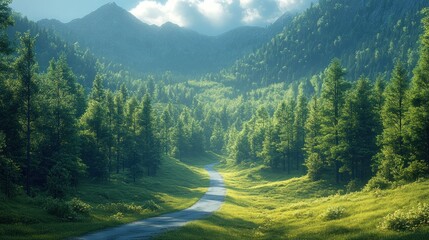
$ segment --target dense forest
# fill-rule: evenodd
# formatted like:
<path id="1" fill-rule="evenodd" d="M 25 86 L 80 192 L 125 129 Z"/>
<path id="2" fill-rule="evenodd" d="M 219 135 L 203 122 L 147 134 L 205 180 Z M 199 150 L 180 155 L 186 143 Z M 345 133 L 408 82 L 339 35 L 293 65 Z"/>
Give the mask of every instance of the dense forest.
<path id="1" fill-rule="evenodd" d="M 283 21 L 283 30 L 261 47 L 220 71 L 189 77 L 170 71 L 136 71 L 136 66 L 125 66 L 110 55 L 99 56 L 78 44 L 60 38 L 54 30 L 41 26 L 11 12 L 9 0 L 1 0 L 0 5 L 0 58 L 0 190 L 8 199 L 24 193 L 30 196 L 44 195 L 60 199 L 70 197 L 70 189 L 77 188 L 83 179 L 107 184 L 114 174 L 125 174 L 131 183 L 146 176 L 156 176 L 162 161 L 166 156 L 180 159 L 210 151 L 226 156 L 229 161 L 235 164 L 263 165 L 272 171 L 287 174 L 292 172 L 306 175 L 313 181 L 324 180 L 343 186 L 349 191 L 363 189 L 382 189 L 427 177 L 429 173 L 429 16 L 428 3 L 424 1 L 408 1 L 376 0 L 366 1 L 322 0 L 297 16 Z M 248 44 L 240 53 L 234 52 L 227 61 L 257 46 Z"/>

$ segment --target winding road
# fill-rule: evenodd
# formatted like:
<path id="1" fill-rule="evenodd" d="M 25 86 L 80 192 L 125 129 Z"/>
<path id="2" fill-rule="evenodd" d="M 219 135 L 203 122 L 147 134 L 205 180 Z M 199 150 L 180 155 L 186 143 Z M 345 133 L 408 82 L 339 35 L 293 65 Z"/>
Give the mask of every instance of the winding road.
<path id="1" fill-rule="evenodd" d="M 205 168 L 209 174 L 210 184 L 208 190 L 202 198 L 192 206 L 184 210 L 138 221 L 117 227 L 75 238 L 81 240 L 96 240 L 100 239 L 107 240 L 144 239 L 148 239 L 163 232 L 183 226 L 189 222 L 203 218 L 218 210 L 223 203 L 226 194 L 226 190 L 222 176 L 216 171 L 213 168 L 215 164 L 206 165 Z"/>

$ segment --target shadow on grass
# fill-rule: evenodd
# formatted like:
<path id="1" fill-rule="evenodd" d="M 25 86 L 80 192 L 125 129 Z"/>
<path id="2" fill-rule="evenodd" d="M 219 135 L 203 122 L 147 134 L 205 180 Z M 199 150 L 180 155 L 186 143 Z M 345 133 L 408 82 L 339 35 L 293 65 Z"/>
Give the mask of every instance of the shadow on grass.
<path id="1" fill-rule="evenodd" d="M 155 238 L 156 240 L 179 239 L 186 239 L 190 240 L 195 239 L 230 239 L 237 238 L 242 231 L 248 232 L 250 230 L 255 229 L 259 226 L 252 222 L 240 218 L 228 217 L 224 217 L 216 214 L 209 217 L 208 219 L 189 224 L 182 228 L 177 230 L 167 232 Z M 233 230 L 230 226 L 234 226 Z"/>

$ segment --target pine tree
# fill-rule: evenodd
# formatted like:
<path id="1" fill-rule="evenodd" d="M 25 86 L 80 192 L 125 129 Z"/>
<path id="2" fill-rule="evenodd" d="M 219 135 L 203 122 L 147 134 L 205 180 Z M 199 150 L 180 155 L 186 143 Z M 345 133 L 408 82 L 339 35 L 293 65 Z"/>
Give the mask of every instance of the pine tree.
<path id="1" fill-rule="evenodd" d="M 173 126 L 173 124 L 170 111 L 169 112 L 169 107 L 166 107 L 161 115 L 161 120 L 160 118 L 161 126 L 161 144 L 165 154 L 167 155 L 170 151 L 171 140 L 170 137 L 170 132 Z"/>
<path id="2" fill-rule="evenodd" d="M 10 66 L 9 56 L 12 51 L 7 34 L 7 28 L 13 24 L 12 15 L 9 5 L 11 1 L 5 0 L 0 2 L 0 117 L 0 191 L 4 193 L 7 197 L 11 197 L 15 195 L 19 186 L 21 176 L 21 169 L 14 157 L 21 155 L 21 139 L 19 136 L 20 125 L 19 127 L 19 113 L 15 110 L 19 107 L 19 102 L 16 95 L 13 90 L 14 86 L 13 81 L 10 80 L 13 70 Z"/>
<path id="3" fill-rule="evenodd" d="M 391 180 L 399 178 L 400 176 L 406 160 L 406 148 L 404 144 L 405 128 L 404 129 L 406 111 L 408 110 L 406 92 L 408 88 L 407 74 L 401 62 L 398 62 L 393 70 L 391 79 L 385 90 L 384 95 L 385 101 L 382 110 L 382 115 L 383 131 L 381 137 L 381 154 L 379 154 L 380 161 L 377 173 L 386 179 Z"/>
<path id="4" fill-rule="evenodd" d="M 234 144 L 233 150 L 232 153 L 232 157 L 237 165 L 244 161 L 248 161 L 250 158 L 250 146 L 248 138 L 249 128 L 248 124 L 244 124 L 243 128 L 239 133 Z"/>
<path id="5" fill-rule="evenodd" d="M 322 158 L 326 160 L 326 163 L 334 167 L 335 178 L 337 183 L 340 181 L 340 162 L 339 157 L 340 136 L 339 123 L 344 102 L 344 98 L 345 92 L 348 87 L 347 83 L 344 79 L 345 72 L 342 67 L 340 62 L 338 59 L 334 59 L 325 71 L 325 76 L 322 88 L 322 93 L 321 97 L 322 103 L 321 108 L 321 119 L 322 123 L 321 127 L 321 131 L 323 138 L 321 142 Z"/>
<path id="6" fill-rule="evenodd" d="M 38 136 L 38 139 L 44 139 L 46 140 L 38 143 L 38 152 L 42 153 L 39 157 L 41 163 L 38 170 L 38 176 L 45 176 L 44 172 L 48 174 L 55 165 L 60 165 L 66 171 L 69 178 L 68 187 L 72 184 L 77 184 L 79 176 L 82 170 L 81 168 L 82 164 L 79 158 L 79 140 L 76 111 L 79 105 L 78 98 L 78 85 L 73 74 L 65 61 L 64 57 L 60 57 L 57 61 L 51 60 L 45 79 L 43 77 L 40 86 L 42 94 L 37 95 L 37 102 L 38 108 L 43 110 L 38 113 L 39 117 L 35 124 Z M 53 183 L 48 186 L 53 186 L 57 183 Z M 46 178 L 41 180 L 45 182 Z"/>
<path id="7" fill-rule="evenodd" d="M 23 102 L 24 107 L 25 111 L 25 123 L 26 145 L 26 153 L 25 174 L 26 182 L 25 187 L 27 194 L 30 194 L 31 161 L 31 143 L 32 101 L 32 97 L 36 90 L 35 79 L 35 69 L 36 63 L 34 49 L 35 43 L 35 39 L 30 34 L 30 32 L 27 32 L 19 37 L 20 41 L 20 46 L 18 49 L 18 57 L 15 62 L 16 71 L 17 71 L 19 79 L 21 83 L 22 93 L 25 98 Z"/>
<path id="8" fill-rule="evenodd" d="M 319 101 L 317 92 L 312 98 L 309 104 L 308 108 L 309 110 L 308 117 L 305 124 L 306 135 L 305 136 L 305 143 L 304 147 L 306 159 L 304 164 L 307 169 L 307 174 L 311 180 L 317 180 L 321 178 L 323 171 L 326 166 L 324 164 L 321 157 L 322 155 L 320 147 L 322 139 L 321 128 L 321 113 Z"/>
<path id="9" fill-rule="evenodd" d="M 122 170 L 125 171 L 126 165 L 132 162 L 136 161 L 137 155 L 136 137 L 137 133 L 137 126 L 136 113 L 138 109 L 138 102 L 135 96 L 133 96 L 126 102 L 125 113 L 125 125 L 124 148 L 124 152 L 126 155 L 123 160 L 122 165 Z"/>
<path id="10" fill-rule="evenodd" d="M 212 134 L 210 138 L 210 141 L 211 149 L 216 152 L 220 152 L 222 150 L 224 137 L 223 136 L 223 128 L 221 123 L 219 119 L 215 124 L 213 128 Z"/>
<path id="11" fill-rule="evenodd" d="M 343 165 L 339 171 L 343 173 L 348 173 L 352 180 L 367 181 L 371 175 L 371 160 L 377 151 L 376 142 L 375 143 L 376 135 L 375 129 L 376 119 L 374 108 L 374 103 L 371 94 L 372 87 L 368 79 L 360 78 L 357 82 L 355 87 L 347 94 L 342 114 L 339 125 L 341 138 L 340 149 L 340 159 Z"/>
<path id="12" fill-rule="evenodd" d="M 308 115 L 308 102 L 307 98 L 304 93 L 304 83 L 301 83 L 298 88 L 298 93 L 296 102 L 296 106 L 294 114 L 293 132 L 294 136 L 295 143 L 294 148 L 294 157 L 296 161 L 296 169 L 299 170 L 301 165 L 304 163 L 304 148 L 305 140 L 306 136 L 305 125 Z"/>
<path id="13" fill-rule="evenodd" d="M 80 124 L 82 129 L 81 134 L 83 143 L 82 146 L 82 158 L 87 165 L 90 175 L 104 180 L 108 178 L 109 171 L 108 170 L 108 159 L 106 154 L 108 151 L 109 126 L 107 120 L 107 110 L 105 102 L 105 90 L 102 84 L 102 79 L 98 74 L 94 82 L 94 84 L 86 111 L 82 116 L 80 120 Z"/>
<path id="14" fill-rule="evenodd" d="M 420 57 L 416 67 L 413 71 L 414 75 L 411 83 L 411 87 L 408 94 L 410 103 L 410 107 L 407 115 L 408 133 L 408 141 L 410 142 L 412 159 L 419 161 L 424 161 L 429 165 L 429 8 L 427 8 L 421 12 L 425 15 L 422 21 L 424 31 L 420 39 Z"/>
<path id="15" fill-rule="evenodd" d="M 123 144 L 125 132 L 125 126 L 124 121 L 125 123 L 124 114 L 124 106 L 126 101 L 123 96 L 122 91 L 121 93 L 120 91 L 115 93 L 114 99 L 114 103 L 113 122 L 114 126 L 113 126 L 115 141 L 116 166 L 116 173 L 119 173 L 120 168 L 121 164 L 121 160 L 123 152 L 123 148 L 124 148 Z"/>
<path id="16" fill-rule="evenodd" d="M 106 121 L 107 125 L 107 140 L 106 142 L 107 146 L 108 168 L 110 173 L 112 170 L 113 155 L 114 139 L 114 128 L 115 106 L 114 97 L 113 93 L 109 90 L 107 91 L 106 92 L 106 97 L 105 102 L 106 100 L 107 117 Z"/>
<path id="17" fill-rule="evenodd" d="M 274 126 L 279 135 L 279 141 L 277 145 L 278 150 L 282 155 L 283 162 L 282 166 L 284 171 L 288 170 L 287 171 L 289 175 L 292 167 L 293 155 L 293 148 L 295 144 L 293 129 L 294 118 L 295 100 L 288 100 L 281 103 L 279 107 L 275 113 L 275 124 Z"/>
<path id="18" fill-rule="evenodd" d="M 148 175 L 155 176 L 160 163 L 161 157 L 159 141 L 155 134 L 155 131 L 153 123 L 152 109 L 150 97 L 147 93 L 143 99 L 141 106 L 137 114 L 138 122 L 138 130 L 137 134 L 139 154 L 141 158 L 141 162 L 143 166 L 147 168 Z M 138 167 L 131 165 L 131 169 Z"/>

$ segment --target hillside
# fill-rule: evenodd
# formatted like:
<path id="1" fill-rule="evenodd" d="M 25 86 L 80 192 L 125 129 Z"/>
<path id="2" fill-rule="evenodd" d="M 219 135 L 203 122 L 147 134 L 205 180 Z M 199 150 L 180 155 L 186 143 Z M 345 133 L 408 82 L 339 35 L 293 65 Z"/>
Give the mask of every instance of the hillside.
<path id="1" fill-rule="evenodd" d="M 264 86 L 278 82 L 284 82 L 288 83 L 320 73 L 329 63 L 334 58 L 339 58 L 346 69 L 348 78 L 355 79 L 362 75 L 373 78 L 378 74 L 384 74 L 388 76 L 396 60 L 404 61 L 409 73 L 415 65 L 417 57 L 418 38 L 422 31 L 420 24 L 422 15 L 418 12 L 429 5 L 428 1 L 388 0 L 351 1 L 335 0 L 321 0 L 302 13 L 286 24 L 284 30 L 261 48 L 244 58 L 236 62 L 234 66 L 226 70 L 226 79 L 234 78 L 240 86 Z"/>
<path id="2" fill-rule="evenodd" d="M 201 199 L 217 209 L 191 208 L 193 214 L 211 216 L 159 237 L 165 239 L 429 239 L 429 6 L 428 1 L 391 0 L 321 0 L 296 16 L 285 14 L 267 28 L 242 27 L 218 36 L 205 36 L 168 22 L 159 27 L 145 24 L 114 3 L 108 4 L 80 19 L 65 23 L 54 20 L 44 20 L 34 23 L 12 13 L 8 1 L 0 1 L 0 97 L 0 233 L 4 239 L 62 239 L 174 211 L 188 217 L 189 210 L 180 211 L 198 200 L 207 189 L 208 178 L 201 166 L 219 161 L 216 167 L 223 177 L 210 178 L 210 189 L 218 189 L 221 195 L 210 191 Z M 111 236 L 127 238 L 113 228 Z M 243 1 L 217 1 L 221 5 Z M 139 236 L 142 225 L 130 235 Z M 169 224 L 159 223 L 158 228 L 167 228 Z M 12 16 L 17 24 L 10 28 Z M 33 2 L 25 2 L 30 6 L 40 6 Z M 14 41 L 9 47 L 6 37 Z"/>
<path id="3" fill-rule="evenodd" d="M 37 24 L 25 18 L 15 14 L 14 19 L 14 25 L 7 28 L 7 32 L 10 40 L 15 47 L 17 44 L 17 33 L 21 34 L 28 31 L 30 32 L 32 36 L 37 36 L 37 40 L 35 46 L 36 58 L 38 62 L 38 67 L 40 72 L 45 72 L 50 62 L 53 58 L 57 58 L 63 54 L 66 56 L 68 63 L 78 78 L 78 80 L 86 89 L 90 89 L 92 82 L 95 77 L 97 70 L 96 64 L 98 60 L 91 52 L 83 49 L 78 44 L 72 43 L 68 43 L 61 38 L 55 35 L 53 31 L 47 30 L 42 28 Z"/>
<path id="4" fill-rule="evenodd" d="M 62 239 L 81 235 L 88 232 L 174 211 L 189 207 L 199 199 L 207 189 L 208 183 L 208 178 L 203 166 L 215 160 L 208 157 L 202 157 L 198 159 L 187 159 L 185 163 L 169 158 L 163 160 L 163 168 L 158 177 L 146 178 L 131 184 L 125 174 L 119 174 L 112 176 L 108 184 L 95 181 L 84 181 L 79 188 L 74 191 L 74 198 L 69 200 L 67 204 L 58 200 L 41 196 L 34 198 L 23 196 L 12 199 L 3 199 L 0 203 L 0 233 L 3 239 Z"/>
<path id="5" fill-rule="evenodd" d="M 278 28 L 273 29 L 254 27 L 244 27 L 236 29 L 216 37 L 206 36 L 178 26 L 172 23 L 166 23 L 159 27 L 143 23 L 131 14 L 114 3 L 110 3 L 103 6 L 81 19 L 77 19 L 65 24 L 55 20 L 42 20 L 37 23 L 46 28 L 52 29 L 69 42 L 79 42 L 83 47 L 87 47 L 99 56 L 104 57 L 118 63 L 128 66 L 137 71 L 154 73 L 168 71 L 185 74 L 199 74 L 213 71 L 217 71 L 230 65 L 237 59 L 247 54 L 267 41 L 277 33 Z"/>
<path id="6" fill-rule="evenodd" d="M 358 192 L 346 192 L 340 187 L 324 181 L 311 182 L 307 177 L 299 177 L 298 172 L 286 176 L 281 172 L 274 173 L 267 169 L 245 165 L 235 166 L 224 164 L 219 167 L 229 189 L 226 202 L 220 211 L 207 219 L 192 223 L 179 230 L 172 231 L 156 238 L 157 240 L 178 239 L 201 239 L 201 236 L 211 236 L 207 239 L 343 239 L 427 239 L 429 227 L 425 226 L 414 231 L 407 231 L 403 232 L 387 230 L 380 227 L 385 217 L 399 209 L 404 212 L 417 207 L 419 203 L 427 203 L 429 187 L 429 181 L 425 180 L 389 190 L 378 190 Z"/>

